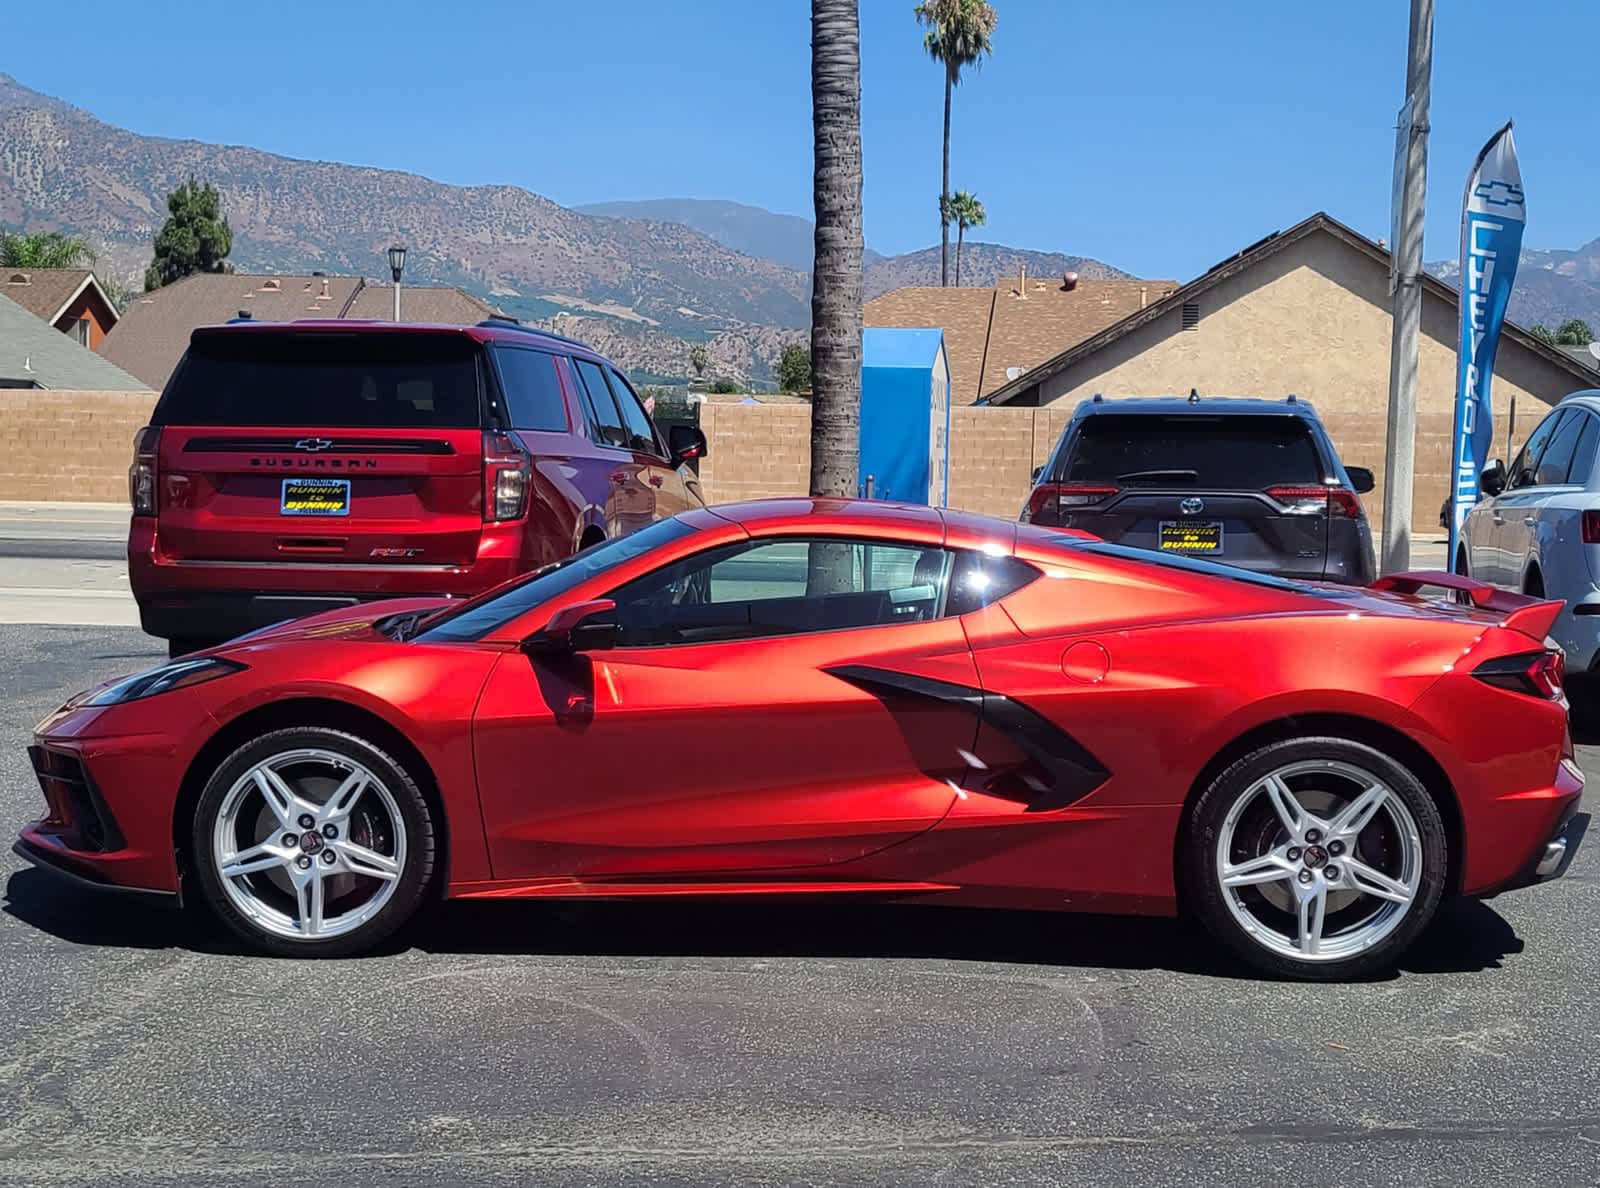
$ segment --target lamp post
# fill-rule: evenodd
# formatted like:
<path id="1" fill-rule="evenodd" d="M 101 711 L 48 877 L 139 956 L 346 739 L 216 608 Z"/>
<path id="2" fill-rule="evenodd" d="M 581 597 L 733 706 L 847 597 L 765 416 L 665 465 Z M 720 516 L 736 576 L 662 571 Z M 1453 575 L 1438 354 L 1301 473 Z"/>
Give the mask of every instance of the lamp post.
<path id="1" fill-rule="evenodd" d="M 401 244 L 389 247 L 387 254 L 393 281 L 393 321 L 400 322 L 401 284 L 407 248 Z"/>

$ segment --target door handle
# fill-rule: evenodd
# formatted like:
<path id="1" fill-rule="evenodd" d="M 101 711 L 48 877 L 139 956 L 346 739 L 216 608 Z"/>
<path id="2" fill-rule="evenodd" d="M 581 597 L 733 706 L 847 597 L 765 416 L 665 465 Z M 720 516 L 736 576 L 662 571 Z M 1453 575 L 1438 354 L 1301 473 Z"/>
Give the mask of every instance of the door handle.
<path id="1" fill-rule="evenodd" d="M 1504 518 L 1497 510 L 1493 515 L 1493 523 L 1496 525 L 1504 525 Z"/>
<path id="2" fill-rule="evenodd" d="M 1533 527 L 1537 524 L 1536 518 L 1529 516 L 1523 518 L 1524 526 Z"/>

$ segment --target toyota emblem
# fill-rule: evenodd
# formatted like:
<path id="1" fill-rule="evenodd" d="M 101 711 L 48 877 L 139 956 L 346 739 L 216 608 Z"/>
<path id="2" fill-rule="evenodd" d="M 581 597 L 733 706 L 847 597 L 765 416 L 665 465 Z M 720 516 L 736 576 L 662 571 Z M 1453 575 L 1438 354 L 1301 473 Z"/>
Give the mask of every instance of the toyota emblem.
<path id="1" fill-rule="evenodd" d="M 331 448 L 334 444 L 331 440 L 318 437 L 298 439 L 294 444 L 293 448 L 298 451 L 319 452 Z"/>
<path id="2" fill-rule="evenodd" d="M 1204 511 L 1204 503 L 1199 497 L 1190 497 L 1183 500 L 1180 505 L 1180 511 L 1186 515 L 1198 515 Z"/>

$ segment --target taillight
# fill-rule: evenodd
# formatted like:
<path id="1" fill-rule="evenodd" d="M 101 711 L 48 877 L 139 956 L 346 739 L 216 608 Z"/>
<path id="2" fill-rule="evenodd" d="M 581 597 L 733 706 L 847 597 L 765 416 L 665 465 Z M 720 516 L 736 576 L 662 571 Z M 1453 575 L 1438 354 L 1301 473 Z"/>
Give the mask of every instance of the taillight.
<path id="1" fill-rule="evenodd" d="M 483 517 L 485 521 L 507 521 L 521 518 L 526 513 L 531 476 L 531 458 L 508 434 L 486 431 L 483 439 L 485 484 Z"/>
<path id="2" fill-rule="evenodd" d="M 134 457 L 128 473 L 130 501 L 134 515 L 154 515 L 158 513 L 157 481 L 158 453 L 161 431 L 158 427 L 147 426 L 137 432 L 134 439 Z"/>
<path id="3" fill-rule="evenodd" d="M 1540 652 L 1520 653 L 1487 661 L 1474 670 L 1473 676 L 1488 684 L 1533 696 L 1556 700 L 1563 695 L 1565 670 L 1563 653 L 1546 649 Z"/>
<path id="4" fill-rule="evenodd" d="M 1292 511 L 1302 514 L 1314 514 L 1326 509 L 1329 514 L 1358 519 L 1363 518 L 1364 510 L 1356 494 L 1348 489 L 1338 487 L 1309 486 L 1280 486 L 1267 489 L 1266 494 Z"/>
<path id="5" fill-rule="evenodd" d="M 1032 490 L 1024 518 L 1037 522 L 1043 515 L 1053 520 L 1055 511 L 1096 505 L 1117 494 L 1120 488 L 1114 486 L 1086 483 L 1042 483 Z"/>
<path id="6" fill-rule="evenodd" d="M 1581 536 L 1584 543 L 1600 543 L 1600 509 L 1583 511 L 1581 519 Z"/>

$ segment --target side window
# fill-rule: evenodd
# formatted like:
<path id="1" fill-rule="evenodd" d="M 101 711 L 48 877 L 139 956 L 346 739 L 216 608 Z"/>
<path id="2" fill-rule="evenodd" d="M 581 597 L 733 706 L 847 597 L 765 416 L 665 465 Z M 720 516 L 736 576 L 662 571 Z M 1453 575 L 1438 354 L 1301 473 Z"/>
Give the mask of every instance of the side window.
<path id="1" fill-rule="evenodd" d="M 659 448 L 652 424 L 636 394 L 626 380 L 616 370 L 607 367 L 606 374 L 609 379 L 629 437 L 629 445 L 634 451 L 664 457 L 664 452 Z"/>
<path id="2" fill-rule="evenodd" d="M 586 391 L 590 408 L 595 416 L 595 424 L 599 431 L 598 444 L 625 449 L 629 448 L 628 437 L 617 407 L 599 367 L 588 360 L 574 359 L 574 364 L 582 386 Z"/>
<path id="3" fill-rule="evenodd" d="M 977 552 L 962 550 L 956 552 L 946 609 L 946 615 L 957 616 L 973 612 L 1013 593 L 1041 576 L 1040 571 L 1027 563 L 1011 556 L 993 557 Z"/>
<path id="4" fill-rule="evenodd" d="M 1600 445 L 1600 424 L 1592 414 L 1578 413 L 1582 420 L 1583 427 L 1576 445 L 1566 481 L 1572 484 L 1587 486 L 1593 474 L 1597 450 Z"/>
<path id="5" fill-rule="evenodd" d="M 568 428 L 568 418 L 554 356 L 547 352 L 509 346 L 496 346 L 494 355 L 512 427 L 525 430 L 565 432 Z"/>
<path id="6" fill-rule="evenodd" d="M 1550 439 L 1561 415 L 1559 411 L 1548 415 L 1535 429 L 1510 469 L 1509 489 L 1532 485 L 1539 459 Z"/>
<path id="7" fill-rule="evenodd" d="M 1557 485 L 1566 483 L 1569 469 L 1578 441 L 1588 416 L 1576 410 L 1570 410 L 1564 416 L 1539 461 L 1535 474 L 1535 486 Z"/>
<path id="8" fill-rule="evenodd" d="M 796 538 L 746 542 L 710 551 L 634 581 L 614 592 L 622 647 L 714 642 L 926 621 L 943 616 L 954 555 L 942 548 L 833 538 Z"/>

